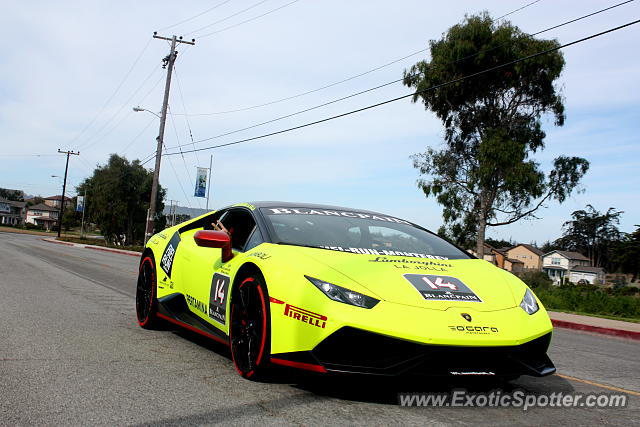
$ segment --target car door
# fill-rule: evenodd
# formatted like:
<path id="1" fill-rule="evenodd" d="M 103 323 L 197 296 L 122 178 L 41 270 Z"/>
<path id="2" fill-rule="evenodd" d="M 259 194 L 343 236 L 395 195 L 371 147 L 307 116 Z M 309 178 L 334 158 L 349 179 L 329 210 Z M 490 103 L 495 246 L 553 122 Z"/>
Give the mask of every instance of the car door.
<path id="1" fill-rule="evenodd" d="M 193 236 L 200 228 L 183 233 L 183 245 L 184 268 L 181 280 L 188 306 L 192 312 L 224 332 L 228 334 L 229 301 L 231 284 L 233 275 L 243 262 L 245 248 L 250 238 L 253 245 L 256 241 L 255 234 L 257 230 L 255 219 L 250 211 L 245 208 L 232 208 L 219 212 L 211 218 L 212 223 L 219 220 L 229 232 L 231 236 L 232 250 L 235 256 L 224 264 L 221 259 L 222 249 L 201 247 L 196 244 Z M 214 227 L 205 225 L 206 230 Z"/>

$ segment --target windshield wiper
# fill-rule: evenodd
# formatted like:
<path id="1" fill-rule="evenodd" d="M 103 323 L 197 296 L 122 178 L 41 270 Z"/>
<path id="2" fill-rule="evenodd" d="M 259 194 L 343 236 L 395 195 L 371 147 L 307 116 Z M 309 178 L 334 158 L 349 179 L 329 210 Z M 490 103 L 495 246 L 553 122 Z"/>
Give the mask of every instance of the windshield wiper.
<path id="1" fill-rule="evenodd" d="M 275 244 L 277 244 L 293 246 L 303 247 L 321 249 L 326 249 L 326 248 L 318 246 L 302 244 L 298 244 L 285 242 L 275 242 Z"/>

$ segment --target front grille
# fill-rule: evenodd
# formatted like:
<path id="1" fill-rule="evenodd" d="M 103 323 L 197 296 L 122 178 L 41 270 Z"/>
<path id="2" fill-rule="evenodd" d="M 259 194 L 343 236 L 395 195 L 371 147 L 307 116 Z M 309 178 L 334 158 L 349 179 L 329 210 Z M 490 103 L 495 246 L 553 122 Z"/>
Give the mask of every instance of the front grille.
<path id="1" fill-rule="evenodd" d="M 406 373 L 430 375 L 451 375 L 451 372 L 489 371 L 499 375 L 546 375 L 554 366 L 545 354 L 551 338 L 551 333 L 519 346 L 479 347 L 428 345 L 402 340 L 349 327 L 344 327 L 325 339 L 313 350 L 313 354 L 328 370 L 395 375 Z"/>

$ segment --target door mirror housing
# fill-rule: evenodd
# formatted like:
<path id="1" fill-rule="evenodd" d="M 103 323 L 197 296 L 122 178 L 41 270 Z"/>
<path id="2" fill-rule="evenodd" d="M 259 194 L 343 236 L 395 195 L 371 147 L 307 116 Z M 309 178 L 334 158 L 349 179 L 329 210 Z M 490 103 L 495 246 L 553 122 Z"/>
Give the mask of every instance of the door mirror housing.
<path id="1" fill-rule="evenodd" d="M 194 235 L 194 239 L 197 245 L 201 247 L 220 248 L 222 249 L 222 262 L 226 262 L 233 258 L 233 253 L 231 247 L 231 238 L 226 232 L 214 230 L 199 230 Z"/>

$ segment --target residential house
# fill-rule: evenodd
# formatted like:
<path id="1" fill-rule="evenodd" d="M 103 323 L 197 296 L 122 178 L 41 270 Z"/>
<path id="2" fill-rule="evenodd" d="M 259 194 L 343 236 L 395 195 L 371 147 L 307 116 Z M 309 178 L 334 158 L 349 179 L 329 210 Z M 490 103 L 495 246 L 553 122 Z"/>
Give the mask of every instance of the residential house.
<path id="1" fill-rule="evenodd" d="M 51 230 L 58 220 L 59 208 L 54 207 L 43 203 L 26 207 L 26 223 L 38 225 L 47 230 Z"/>
<path id="2" fill-rule="evenodd" d="M 530 244 L 519 244 L 510 248 L 509 248 L 504 251 L 509 258 L 521 261 L 523 264 L 523 269 L 526 271 L 539 271 L 542 267 L 542 261 L 543 251 Z"/>
<path id="3" fill-rule="evenodd" d="M 604 283 L 605 279 L 605 274 L 604 269 L 600 267 L 584 266 L 576 266 L 570 271 L 569 276 L 569 281 L 573 283 L 583 283 L 579 281 L 586 281 L 591 284 L 600 283 Z"/>
<path id="4" fill-rule="evenodd" d="M 53 207 L 60 209 L 61 201 L 63 196 L 57 195 L 53 196 L 51 196 L 44 199 L 44 204 Z M 65 199 L 65 205 L 67 205 L 71 199 L 70 198 L 65 196 L 64 201 Z"/>
<path id="5" fill-rule="evenodd" d="M 542 255 L 542 268 L 556 284 L 560 283 L 566 278 L 571 281 L 571 271 L 577 271 L 580 269 L 584 270 L 585 267 L 590 267 L 590 259 L 577 252 L 555 250 Z M 589 283 L 594 283 L 596 274 Z"/>
<path id="6" fill-rule="evenodd" d="M 0 198 L 0 224 L 5 225 L 19 225 L 23 224 L 24 220 L 25 212 L 25 207 L 26 203 Z"/>
<path id="7" fill-rule="evenodd" d="M 511 258 L 507 256 L 506 256 L 504 261 L 504 265 L 502 268 L 513 273 L 525 272 L 525 267 L 523 262 L 517 259 Z"/>
<path id="8" fill-rule="evenodd" d="M 522 261 L 508 257 L 506 253 L 502 250 L 497 249 L 492 246 L 485 243 L 484 246 L 484 257 L 483 259 L 499 267 L 508 271 L 514 272 L 520 272 L 524 271 L 524 264 Z M 473 254 L 477 256 L 476 252 L 472 252 Z"/>

